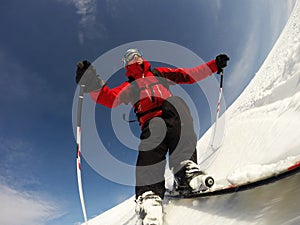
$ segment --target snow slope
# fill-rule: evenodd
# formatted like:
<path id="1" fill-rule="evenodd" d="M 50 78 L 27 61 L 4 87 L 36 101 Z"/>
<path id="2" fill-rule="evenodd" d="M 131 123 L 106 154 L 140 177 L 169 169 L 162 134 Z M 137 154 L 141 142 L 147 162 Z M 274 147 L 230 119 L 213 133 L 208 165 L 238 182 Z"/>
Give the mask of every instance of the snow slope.
<path id="1" fill-rule="evenodd" d="M 296 156 L 300 154 L 300 56 L 300 30 L 299 21 L 300 17 L 299 2 L 298 0 L 293 11 L 283 31 L 262 66 L 246 89 L 225 113 L 225 131 L 224 142 L 222 146 L 212 158 L 207 171 L 214 174 L 218 177 L 223 177 L 231 173 L 237 168 L 244 166 L 255 164 L 266 164 L 276 162 L 289 156 Z M 208 145 L 211 131 L 208 131 L 198 143 L 198 149 L 201 155 Z"/>
<path id="2" fill-rule="evenodd" d="M 207 171 L 212 174 L 218 179 L 229 177 L 233 182 L 255 176 L 261 176 L 283 165 L 288 165 L 299 160 L 300 148 L 300 43 L 300 2 L 297 1 L 293 11 L 282 33 L 262 66 L 246 89 L 241 95 L 224 114 L 226 129 L 223 145 L 209 159 L 207 165 Z M 232 201 L 224 198 L 203 199 L 201 206 L 199 201 L 187 200 L 171 200 L 165 207 L 167 224 L 199 224 L 199 220 L 203 224 L 258 224 L 250 220 L 239 220 L 238 214 L 226 217 L 213 213 L 218 211 L 217 207 L 226 201 L 226 205 Z M 133 225 L 137 223 L 134 212 L 135 200 L 131 198 L 110 210 L 90 220 L 88 225 L 99 225 L 122 224 Z M 204 154 L 209 144 L 211 133 L 211 128 L 201 139 L 198 143 L 199 155 Z M 222 206 L 222 211 L 227 210 Z"/>

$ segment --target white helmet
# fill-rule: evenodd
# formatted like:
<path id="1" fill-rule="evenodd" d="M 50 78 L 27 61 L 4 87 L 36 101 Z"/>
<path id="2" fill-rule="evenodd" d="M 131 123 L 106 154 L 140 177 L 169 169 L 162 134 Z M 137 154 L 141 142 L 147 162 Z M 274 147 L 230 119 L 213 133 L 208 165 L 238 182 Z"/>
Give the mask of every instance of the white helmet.
<path id="1" fill-rule="evenodd" d="M 122 59 L 124 66 L 127 66 L 129 62 L 133 60 L 136 55 L 140 57 L 142 57 L 142 53 L 137 49 L 135 48 L 133 49 L 128 49 L 124 55 Z"/>

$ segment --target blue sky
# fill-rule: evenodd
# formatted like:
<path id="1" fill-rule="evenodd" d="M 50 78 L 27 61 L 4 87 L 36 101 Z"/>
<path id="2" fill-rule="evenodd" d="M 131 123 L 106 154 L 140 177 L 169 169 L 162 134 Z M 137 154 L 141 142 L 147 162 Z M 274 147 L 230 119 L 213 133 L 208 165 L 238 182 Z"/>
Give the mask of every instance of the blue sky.
<path id="1" fill-rule="evenodd" d="M 9 225 L 16 224 L 46 224 L 50 225 L 75 224 L 83 220 L 77 190 L 75 160 L 76 148 L 72 125 L 72 107 L 76 86 L 74 81 L 76 62 L 82 59 L 93 61 L 108 51 L 119 46 L 133 41 L 156 40 L 172 42 L 187 48 L 194 52 L 205 61 L 212 59 L 218 54 L 224 52 L 232 58 L 225 72 L 224 94 L 227 106 L 238 96 L 257 71 L 283 28 L 295 0 L 286 1 L 258 0 L 248 1 L 230 0 L 226 1 L 214 0 L 189 1 L 177 0 L 158 1 L 118 0 L 49 0 L 29 1 L 3 0 L 0 6 L 0 23 L 2 30 L 0 37 L 0 65 L 1 69 L 0 108 L 1 113 L 0 124 L 0 201 L 0 223 Z M 83 166 L 84 186 L 88 216 L 92 217 L 133 195 L 134 187 L 121 185 L 103 178 L 84 161 Z M 110 110 L 98 105 L 96 111 L 96 123 L 104 143 L 110 148 L 113 156 L 123 159 L 127 163 L 134 164 L 136 152 L 128 150 L 115 137 L 109 120 Z M 192 94 L 197 104 L 201 104 L 200 121 L 202 125 L 200 135 L 211 125 L 205 101 Z M 126 80 L 121 70 L 110 80 L 111 87 Z M 133 125 L 132 130 L 137 133 L 137 125 Z M 120 62 L 122 56 L 113 60 Z M 107 170 L 114 170 L 108 166 Z"/>

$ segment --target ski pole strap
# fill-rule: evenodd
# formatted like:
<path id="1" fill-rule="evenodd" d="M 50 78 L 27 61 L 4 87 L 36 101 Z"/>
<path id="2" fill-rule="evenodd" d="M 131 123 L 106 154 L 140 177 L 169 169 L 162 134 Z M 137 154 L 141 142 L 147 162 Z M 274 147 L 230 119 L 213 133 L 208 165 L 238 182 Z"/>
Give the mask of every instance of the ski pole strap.
<path id="1" fill-rule="evenodd" d="M 138 119 L 138 120 L 142 117 L 149 113 L 155 112 L 161 110 L 162 110 L 162 106 L 159 106 L 155 107 L 146 111 L 142 112 L 138 113 L 140 112 L 137 112 L 137 110 L 135 110 L 136 116 Z"/>
<path id="2" fill-rule="evenodd" d="M 137 119 L 133 119 L 133 120 L 126 119 L 126 115 L 127 114 L 123 113 L 123 119 L 125 122 L 132 123 L 137 121 Z"/>

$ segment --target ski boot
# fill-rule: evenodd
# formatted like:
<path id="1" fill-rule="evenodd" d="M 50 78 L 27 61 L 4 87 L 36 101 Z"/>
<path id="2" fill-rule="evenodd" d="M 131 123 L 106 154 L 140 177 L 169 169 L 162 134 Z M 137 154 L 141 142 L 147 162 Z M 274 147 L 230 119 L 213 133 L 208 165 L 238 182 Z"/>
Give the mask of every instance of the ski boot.
<path id="1" fill-rule="evenodd" d="M 176 191 L 182 194 L 187 194 L 193 192 L 202 192 L 207 190 L 213 186 L 214 184 L 214 179 L 210 176 L 200 169 L 199 165 L 190 160 L 186 160 L 180 164 L 184 167 L 175 175 L 175 178 L 174 187 Z"/>
<path id="2" fill-rule="evenodd" d="M 137 215 L 138 215 L 140 224 L 143 225 L 162 225 L 163 223 L 163 208 L 162 199 L 157 195 L 151 191 L 147 191 L 137 198 L 136 202 L 136 206 L 135 210 Z"/>

